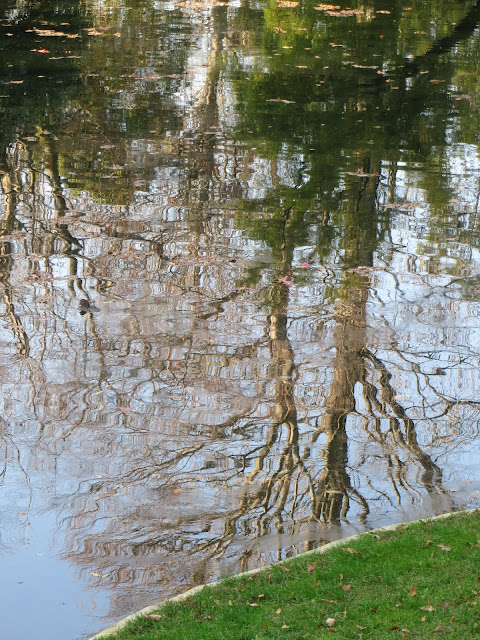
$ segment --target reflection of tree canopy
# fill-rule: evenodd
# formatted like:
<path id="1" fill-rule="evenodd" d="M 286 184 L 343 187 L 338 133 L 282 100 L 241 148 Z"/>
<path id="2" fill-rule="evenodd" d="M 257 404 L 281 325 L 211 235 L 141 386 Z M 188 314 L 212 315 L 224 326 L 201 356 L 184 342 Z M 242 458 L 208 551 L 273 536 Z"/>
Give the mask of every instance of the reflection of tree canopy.
<path id="1" fill-rule="evenodd" d="M 457 96 L 464 84 L 474 93 L 476 72 L 465 49 L 434 55 L 436 42 L 448 37 L 449 21 L 459 22 L 464 12 L 458 3 L 413 3 L 411 13 L 396 7 L 388 21 L 375 13 L 382 3 L 369 3 L 358 22 L 322 14 L 306 1 L 287 11 L 270 2 L 263 12 L 246 1 L 238 11 L 217 5 L 197 15 L 177 6 L 167 16 L 178 32 L 157 23 L 150 2 L 97 15 L 81 4 L 77 20 L 107 35 L 71 40 L 81 56 L 66 63 L 76 83 L 37 102 L 35 82 L 24 108 L 6 134 L 0 162 L 2 209 L 0 262 L 5 358 L 0 373 L 6 390 L 2 410 L 13 426 L 1 435 L 7 461 L 13 446 L 22 451 L 21 468 L 30 477 L 41 471 L 59 479 L 52 505 L 58 510 L 65 553 L 80 566 L 108 576 L 109 587 L 135 582 L 136 601 L 119 603 L 119 611 L 138 607 L 154 583 L 167 592 L 175 574 L 176 585 L 211 577 L 220 558 L 227 570 L 289 552 L 292 545 L 316 545 L 342 523 L 368 527 L 376 515 L 425 503 L 431 512 L 457 504 L 445 488 L 446 450 L 476 441 L 479 404 L 465 392 L 452 390 L 478 361 L 466 327 L 459 326 L 459 341 L 448 330 L 453 305 L 474 309 L 467 285 L 478 264 L 476 218 L 458 230 L 458 215 L 468 195 L 445 168 L 453 151 L 446 137 L 472 144 L 477 118 Z M 436 33 L 414 42 L 411 35 L 437 16 Z M 406 74 L 406 55 L 437 76 Z M 17 105 L 20 85 L 5 85 L 10 96 L 4 116 Z M 17 18 L 22 28 L 46 12 Z M 99 308 L 80 314 L 80 298 Z M 381 78 L 370 65 L 389 71 Z"/>

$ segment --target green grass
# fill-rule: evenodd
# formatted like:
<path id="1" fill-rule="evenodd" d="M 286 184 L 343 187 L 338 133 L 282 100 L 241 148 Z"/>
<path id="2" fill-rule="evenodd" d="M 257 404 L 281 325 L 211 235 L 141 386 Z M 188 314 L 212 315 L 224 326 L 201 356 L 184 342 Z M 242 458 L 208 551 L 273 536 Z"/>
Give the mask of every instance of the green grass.
<path id="1" fill-rule="evenodd" d="M 325 553 L 298 557 L 281 565 L 275 565 L 256 575 L 229 579 L 182 602 L 166 604 L 156 612 L 162 616 L 159 621 L 140 616 L 113 637 L 117 640 L 256 640 L 299 639 L 380 639 L 419 638 L 432 639 L 453 638 L 461 640 L 480 637 L 480 512 L 458 514 L 449 518 L 404 525 L 386 532 L 370 533 Z M 330 628 L 326 622 L 329 618 L 336 619 Z"/>

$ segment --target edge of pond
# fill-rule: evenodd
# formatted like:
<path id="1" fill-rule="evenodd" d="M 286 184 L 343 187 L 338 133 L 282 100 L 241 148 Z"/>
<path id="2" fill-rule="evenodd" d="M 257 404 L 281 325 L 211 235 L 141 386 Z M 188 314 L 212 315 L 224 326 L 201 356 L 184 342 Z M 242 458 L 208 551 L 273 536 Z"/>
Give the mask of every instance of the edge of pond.
<path id="1" fill-rule="evenodd" d="M 393 530 L 406 524 L 411 524 L 449 518 L 464 513 L 472 513 L 480 511 L 480 508 L 472 508 L 440 514 L 436 516 L 409 521 L 401 522 L 370 530 L 352 536 L 344 537 L 321 546 L 285 559 L 276 564 L 284 564 L 301 557 L 317 554 L 322 554 L 337 546 L 341 546 L 361 537 L 375 532 Z M 170 598 L 165 599 L 134 612 L 110 626 L 102 630 L 88 639 L 91 640 L 99 640 L 114 634 L 119 631 L 131 621 L 140 616 L 152 613 L 168 602 L 176 602 L 185 600 L 206 588 L 214 588 L 222 583 L 224 579 L 199 585 Z M 253 575 L 269 569 L 272 565 L 268 565 L 230 576 L 227 578 L 235 578 Z"/>

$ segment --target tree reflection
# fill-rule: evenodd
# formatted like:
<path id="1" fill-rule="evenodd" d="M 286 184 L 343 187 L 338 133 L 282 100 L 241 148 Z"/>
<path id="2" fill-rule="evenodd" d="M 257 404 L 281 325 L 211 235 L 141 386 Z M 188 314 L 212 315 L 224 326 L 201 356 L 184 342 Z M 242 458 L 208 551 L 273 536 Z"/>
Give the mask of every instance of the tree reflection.
<path id="1" fill-rule="evenodd" d="M 238 11 L 222 4 L 191 13 L 188 5 L 169 6 L 168 15 L 146 3 L 127 3 L 128 12 L 112 5 L 96 14 L 82 6 L 80 30 L 93 15 L 97 34 L 76 40 L 75 82 L 41 102 L 36 91 L 27 92 L 25 110 L 4 133 L 1 160 L 0 284 L 3 298 L 2 450 L 1 480 L 6 488 L 15 459 L 26 483 L 40 492 L 48 477 L 45 503 L 59 515 L 55 545 L 95 587 L 114 590 L 114 616 L 175 590 L 316 545 L 347 530 L 367 528 L 403 509 L 415 515 L 456 508 L 460 503 L 447 486 L 455 461 L 450 450 L 477 441 L 478 403 L 467 395 L 476 381 L 459 384 L 475 365 L 474 323 L 458 328 L 459 337 L 447 333 L 459 307 L 472 302 L 465 290 L 479 258 L 470 252 L 478 245 L 477 220 L 459 231 L 455 193 L 474 207 L 470 192 L 439 166 L 459 162 L 446 138 L 455 136 L 471 142 L 474 127 L 460 106 L 455 129 L 448 117 L 453 95 L 420 74 L 410 81 L 397 70 L 387 81 L 371 68 L 371 37 L 380 42 L 369 7 L 357 26 L 369 38 L 347 52 L 350 23 L 324 15 L 306 2 L 298 13 L 244 2 Z M 397 8 L 387 33 L 396 46 L 380 44 L 385 69 L 400 65 L 412 45 L 397 24 L 412 20 Z M 453 52 L 439 71 L 442 81 L 473 74 L 462 54 Z M 443 3 L 412 3 L 422 25 Z M 19 87 L 6 83 L 10 107 L 0 112 L 5 123 Z M 441 23 L 437 40 L 447 36 Z M 472 428 L 465 434 L 462 417 Z"/>

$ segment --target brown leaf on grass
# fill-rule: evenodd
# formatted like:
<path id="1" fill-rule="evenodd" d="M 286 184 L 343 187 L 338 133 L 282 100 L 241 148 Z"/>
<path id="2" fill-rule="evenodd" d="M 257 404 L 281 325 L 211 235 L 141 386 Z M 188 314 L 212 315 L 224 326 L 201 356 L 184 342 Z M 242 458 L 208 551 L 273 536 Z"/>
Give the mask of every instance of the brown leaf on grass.
<path id="1" fill-rule="evenodd" d="M 360 630 L 366 630 L 367 628 L 368 627 L 364 627 L 357 624 L 356 627 Z"/>
<path id="2" fill-rule="evenodd" d="M 336 621 L 336 619 L 334 618 L 327 618 L 326 621 L 326 625 L 331 628 L 335 625 Z"/>
<path id="3" fill-rule="evenodd" d="M 413 597 L 417 595 L 417 592 L 415 588 L 413 587 L 412 587 L 409 592 L 409 597 Z"/>
<path id="4" fill-rule="evenodd" d="M 433 633 L 439 632 L 443 631 L 443 623 L 439 623 L 439 625 L 434 629 Z"/>
<path id="5" fill-rule="evenodd" d="M 281 607 L 280 609 L 279 607 L 275 612 L 276 615 L 280 615 L 282 611 Z"/>
<path id="6" fill-rule="evenodd" d="M 425 622 L 427 619 L 425 615 L 423 615 L 421 619 L 422 622 Z"/>
<path id="7" fill-rule="evenodd" d="M 284 624 L 281 628 L 284 629 L 288 629 L 289 627 L 289 626 Z"/>
<path id="8" fill-rule="evenodd" d="M 247 605 L 251 607 L 258 607 L 261 606 L 257 603 L 251 603 L 247 602 Z"/>
<path id="9" fill-rule="evenodd" d="M 438 547 L 442 550 L 446 552 L 447 552 L 451 551 L 451 547 L 446 546 L 442 544 L 437 544 L 437 548 Z"/>
<path id="10" fill-rule="evenodd" d="M 257 599 L 261 599 L 265 598 L 265 594 L 261 593 L 263 594 L 260 594 L 256 596 L 253 596 Z"/>
<path id="11" fill-rule="evenodd" d="M 158 614 L 144 614 L 143 617 L 151 619 L 156 621 L 160 620 L 165 616 Z"/>
<path id="12" fill-rule="evenodd" d="M 361 555 L 361 553 L 352 548 L 348 547 L 347 548 L 343 548 L 342 550 L 347 553 L 357 555 Z"/>
<path id="13" fill-rule="evenodd" d="M 431 605 L 427 605 L 429 606 L 424 606 L 420 607 L 421 610 L 431 612 L 435 610 L 435 608 Z"/>
<path id="14" fill-rule="evenodd" d="M 352 588 L 352 584 L 351 583 L 347 585 L 340 585 L 343 591 L 347 592 Z"/>
<path id="15" fill-rule="evenodd" d="M 314 571 L 318 564 L 318 561 L 315 562 L 307 566 L 306 571 L 310 573 Z"/>
<path id="16" fill-rule="evenodd" d="M 288 572 L 291 570 L 289 569 L 284 565 L 280 564 L 281 565 L 278 565 L 280 569 L 281 569 L 286 572 Z"/>

